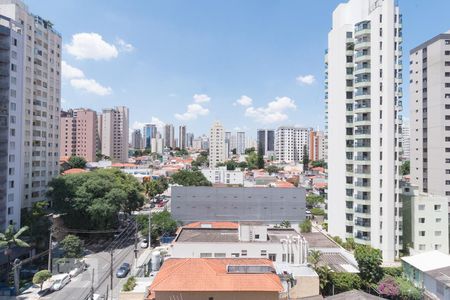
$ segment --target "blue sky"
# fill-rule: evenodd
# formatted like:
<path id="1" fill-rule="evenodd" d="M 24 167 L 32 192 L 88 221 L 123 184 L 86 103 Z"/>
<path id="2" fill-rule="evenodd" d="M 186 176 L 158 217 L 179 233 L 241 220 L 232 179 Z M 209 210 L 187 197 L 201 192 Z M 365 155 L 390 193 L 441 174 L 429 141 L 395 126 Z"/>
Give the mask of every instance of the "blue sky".
<path id="1" fill-rule="evenodd" d="M 128 1 L 106 0 L 25 0 L 32 12 L 52 21 L 55 27 L 63 36 L 65 69 L 62 90 L 63 108 L 88 107 L 96 110 L 117 105 L 127 105 L 130 109 L 130 126 L 138 126 L 142 123 L 159 122 L 187 125 L 188 131 L 197 134 L 207 133 L 212 122 L 219 119 L 229 131 L 239 127 L 254 137 L 256 128 L 275 128 L 281 125 L 297 125 L 323 128 L 324 113 L 323 94 L 323 56 L 327 43 L 327 34 L 330 28 L 332 10 L 343 1 L 331 0 L 158 0 L 134 0 Z M 404 69 L 405 115 L 408 109 L 408 54 L 410 49 L 437 34 L 450 29 L 450 0 L 399 0 L 404 22 Z"/>

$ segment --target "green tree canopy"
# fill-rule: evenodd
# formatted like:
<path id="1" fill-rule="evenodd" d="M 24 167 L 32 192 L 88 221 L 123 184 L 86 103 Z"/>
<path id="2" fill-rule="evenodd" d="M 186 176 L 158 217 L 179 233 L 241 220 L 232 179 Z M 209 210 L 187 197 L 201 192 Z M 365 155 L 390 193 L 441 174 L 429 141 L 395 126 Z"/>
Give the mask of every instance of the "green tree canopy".
<path id="1" fill-rule="evenodd" d="M 309 153 L 306 145 L 304 145 L 303 150 L 303 161 L 302 159 L 303 167 L 304 171 L 307 171 L 309 168 Z"/>
<path id="2" fill-rule="evenodd" d="M 405 175 L 409 175 L 410 173 L 410 161 L 404 161 L 400 167 L 400 175 L 404 176 Z"/>
<path id="3" fill-rule="evenodd" d="M 203 174 L 201 171 L 195 170 L 179 170 L 179 171 L 172 175 L 172 182 L 183 186 L 211 186 L 211 184 Z"/>
<path id="4" fill-rule="evenodd" d="M 334 287 L 334 291 L 336 294 L 352 290 L 357 290 L 361 288 L 362 284 L 361 280 L 358 274 L 350 273 L 337 273 L 333 272 L 332 274 L 331 272 L 331 283 L 332 283 Z"/>
<path id="5" fill-rule="evenodd" d="M 200 168 L 204 167 L 208 167 L 209 166 L 208 153 L 209 152 L 204 151 L 203 150 L 191 164 L 192 167 Z"/>
<path id="6" fill-rule="evenodd" d="M 175 235 L 178 226 L 177 222 L 173 219 L 171 215 L 168 211 L 165 210 L 162 212 L 152 214 L 151 221 L 151 233 L 152 243 L 155 243 L 160 236 L 165 235 L 171 236 Z M 143 236 L 148 236 L 148 215 L 138 215 L 136 221 L 138 225 L 138 228 Z"/>
<path id="7" fill-rule="evenodd" d="M 159 194 L 162 194 L 168 187 L 168 182 L 166 177 L 162 176 L 160 177 L 159 177 L 155 180 L 147 181 L 143 183 L 144 191 L 145 195 L 146 195 L 150 198 L 152 198 Z"/>
<path id="8" fill-rule="evenodd" d="M 317 161 L 313 161 L 310 163 L 312 167 L 320 167 L 327 168 L 327 163 L 323 160 L 319 160 Z"/>
<path id="9" fill-rule="evenodd" d="M 312 226 L 311 221 L 309 219 L 305 219 L 299 226 L 300 227 L 300 231 L 303 233 L 307 233 L 311 232 Z"/>
<path id="10" fill-rule="evenodd" d="M 71 167 L 72 168 L 78 168 L 82 169 L 85 168 L 87 162 L 85 158 L 77 156 L 71 156 L 68 161 L 68 163 Z"/>
<path id="11" fill-rule="evenodd" d="M 306 204 L 308 208 L 310 208 L 318 206 L 320 204 L 324 203 L 324 199 L 322 196 L 314 194 L 308 194 L 306 197 Z"/>
<path id="12" fill-rule="evenodd" d="M 274 165 L 270 165 L 265 168 L 266 172 L 270 173 L 268 174 L 278 173 L 281 169 Z"/>
<path id="13" fill-rule="evenodd" d="M 70 234 L 69 233 L 61 242 L 61 246 L 64 251 L 64 257 L 67 258 L 78 258 L 82 257 L 83 253 L 83 243 L 76 235 Z"/>
<path id="14" fill-rule="evenodd" d="M 48 202 L 46 201 L 40 201 L 32 204 L 32 209 L 24 208 L 21 211 L 21 225 L 30 227 L 26 234 L 29 236 L 31 242 L 34 242 L 36 247 L 39 249 L 44 249 L 48 247 L 48 242 L 49 230 L 51 223 L 47 215 L 49 213 L 47 212 Z"/>
<path id="15" fill-rule="evenodd" d="M 46 270 L 41 270 L 34 274 L 33 278 L 32 280 L 33 284 L 40 285 L 40 289 L 42 290 L 42 286 L 44 282 L 52 277 L 52 273 L 50 271 Z"/>
<path id="16" fill-rule="evenodd" d="M 382 262 L 382 258 L 381 251 L 366 245 L 357 245 L 354 253 L 360 272 L 360 277 L 364 284 L 368 285 L 377 284 L 383 277 L 383 270 L 381 267 Z"/>
<path id="17" fill-rule="evenodd" d="M 91 172 L 61 176 L 54 178 L 49 184 L 50 188 L 48 192 L 48 197 L 52 201 L 55 212 L 63 215 L 62 217 L 66 226 L 77 229 L 95 229 L 97 230 L 115 228 L 118 223 L 118 218 L 119 212 L 123 212 L 130 213 L 143 205 L 144 201 L 143 190 L 142 185 L 131 175 L 126 174 L 116 169 L 99 169 Z"/>
<path id="18" fill-rule="evenodd" d="M 317 269 L 319 263 L 321 258 L 322 254 L 319 250 L 310 250 L 308 256 L 307 260 L 313 267 L 313 269 Z"/>
<path id="19" fill-rule="evenodd" d="M 177 157 L 181 157 L 189 155 L 189 153 L 186 149 L 182 148 L 184 149 L 181 149 L 175 152 L 175 156 Z"/>

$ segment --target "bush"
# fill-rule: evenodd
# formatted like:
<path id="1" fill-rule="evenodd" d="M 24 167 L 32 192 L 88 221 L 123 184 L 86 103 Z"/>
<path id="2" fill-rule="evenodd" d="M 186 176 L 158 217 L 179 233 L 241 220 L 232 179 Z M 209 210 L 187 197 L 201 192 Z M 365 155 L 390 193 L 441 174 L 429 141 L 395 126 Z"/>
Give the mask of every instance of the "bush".
<path id="1" fill-rule="evenodd" d="M 52 275 L 50 271 L 46 270 L 42 270 L 36 273 L 35 273 L 32 280 L 33 284 L 40 285 L 40 289 L 42 290 L 42 286 L 44 282 L 52 277 Z"/>
<path id="2" fill-rule="evenodd" d="M 384 267 L 383 270 L 384 275 L 386 276 L 397 277 L 401 277 L 402 275 L 402 267 Z"/>
<path id="3" fill-rule="evenodd" d="M 393 298 L 397 297 L 400 295 L 400 291 L 399 286 L 395 279 L 393 277 L 387 276 L 389 277 L 386 277 L 382 280 L 380 282 L 377 289 L 380 294 L 381 295 L 386 297 Z"/>
<path id="4" fill-rule="evenodd" d="M 422 299 L 422 294 L 420 290 L 418 289 L 412 284 L 407 280 L 401 277 L 396 277 L 395 280 L 399 287 L 400 291 L 400 295 L 401 299 L 418 300 Z"/>
<path id="5" fill-rule="evenodd" d="M 361 288 L 362 284 L 361 280 L 358 274 L 350 273 L 331 273 L 331 281 L 334 286 L 335 290 L 335 293 L 340 293 L 348 291 L 355 289 L 357 290 Z"/>
<path id="6" fill-rule="evenodd" d="M 338 236 L 334 236 L 332 239 L 338 244 L 342 246 L 343 245 L 343 241 L 342 238 L 341 238 Z"/>
<path id="7" fill-rule="evenodd" d="M 328 231 L 328 224 L 329 223 L 325 222 L 321 224 L 322 228 L 327 231 Z"/>
<path id="8" fill-rule="evenodd" d="M 314 207 L 314 208 L 311 209 L 311 214 L 315 216 L 323 216 L 325 213 L 323 209 Z"/>
<path id="9" fill-rule="evenodd" d="M 307 219 L 304 221 L 299 225 L 301 233 L 307 233 L 311 232 L 312 226 L 311 221 L 308 219 Z"/>
<path id="10" fill-rule="evenodd" d="M 122 291 L 127 292 L 132 291 L 136 285 L 136 280 L 134 276 L 130 276 L 132 277 L 129 277 L 125 284 L 124 283 Z"/>
<path id="11" fill-rule="evenodd" d="M 356 261 L 357 261 L 360 272 L 359 274 L 362 280 L 365 285 L 376 284 L 383 278 L 383 269 L 381 268 L 382 260 L 382 255 L 380 249 L 375 249 L 369 246 L 363 245 L 357 245 L 354 254 Z"/>

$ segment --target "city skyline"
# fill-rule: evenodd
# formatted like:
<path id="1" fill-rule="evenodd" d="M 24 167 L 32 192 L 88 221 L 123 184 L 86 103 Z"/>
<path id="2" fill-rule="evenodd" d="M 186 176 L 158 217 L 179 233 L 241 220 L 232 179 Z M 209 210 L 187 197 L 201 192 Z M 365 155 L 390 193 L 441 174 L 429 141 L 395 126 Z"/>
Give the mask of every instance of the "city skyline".
<path id="1" fill-rule="evenodd" d="M 323 53 L 326 47 L 326 35 L 331 25 L 331 13 L 341 1 L 331 1 L 327 3 L 309 3 L 306 11 L 303 3 L 287 2 L 280 4 L 250 1 L 245 3 L 237 2 L 233 5 L 223 2 L 208 3 L 204 1 L 197 2 L 184 9 L 173 9 L 186 5 L 180 2 L 166 3 L 142 3 L 140 8 L 119 3 L 110 4 L 106 9 L 101 3 L 89 3 L 90 11 L 83 11 L 83 24 L 79 25 L 72 19 L 83 6 L 81 2 L 69 1 L 59 3 L 31 0 L 26 2 L 32 10 L 46 18 L 51 19 L 63 36 L 63 56 L 65 72 L 62 87 L 63 108 L 87 107 L 99 111 L 105 107 L 124 105 L 130 106 L 130 129 L 141 129 L 144 123 L 169 123 L 177 127 L 185 123 L 196 136 L 206 133 L 215 120 L 219 120 L 227 130 L 246 131 L 255 139 L 257 128 L 273 128 L 296 125 L 323 129 Z M 449 29 L 445 21 L 445 13 L 450 6 L 446 1 L 433 1 L 438 5 L 431 5 L 415 1 L 399 1 L 404 14 L 405 34 L 404 51 L 408 51 L 423 40 Z M 82 47 L 85 40 L 97 42 L 108 50 L 97 53 Z M 433 20 L 431 26 L 421 26 L 419 22 L 412 22 L 416 18 Z M 261 23 L 260 19 L 277 19 L 269 25 Z M 125 20 L 134 20 L 138 26 L 128 24 Z M 198 18 L 197 11 L 203 11 L 202 18 Z M 259 14 L 250 14 L 256 7 Z M 406 78 L 409 66 L 404 66 Z M 283 120 L 279 122 L 268 122 L 274 119 Z M 129 74 L 125 81 L 123 74 Z"/>

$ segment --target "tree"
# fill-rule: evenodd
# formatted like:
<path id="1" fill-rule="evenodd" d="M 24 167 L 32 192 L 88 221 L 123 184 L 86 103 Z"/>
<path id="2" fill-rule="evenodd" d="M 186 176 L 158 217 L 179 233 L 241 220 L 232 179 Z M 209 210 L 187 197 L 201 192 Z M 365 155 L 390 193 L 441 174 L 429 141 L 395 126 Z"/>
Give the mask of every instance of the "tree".
<path id="1" fill-rule="evenodd" d="M 308 150 L 306 145 L 304 145 L 303 150 L 303 161 L 302 159 L 303 167 L 304 171 L 307 171 L 309 168 L 309 155 Z"/>
<path id="2" fill-rule="evenodd" d="M 40 201 L 32 204 L 31 209 L 27 208 L 23 208 L 21 211 L 21 224 L 24 226 L 28 226 L 27 236 L 30 238 L 30 242 L 34 243 L 35 247 L 42 250 L 47 248 L 49 234 L 49 230 L 51 223 L 47 215 L 48 215 L 47 209 L 48 205 L 48 201 Z"/>
<path id="3" fill-rule="evenodd" d="M 52 273 L 50 271 L 46 270 L 41 270 L 34 274 L 33 278 L 32 280 L 33 284 L 40 285 L 40 290 L 42 291 L 43 284 L 44 282 L 52 277 Z"/>
<path id="4" fill-rule="evenodd" d="M 315 270 L 319 277 L 320 289 L 320 290 L 322 294 L 327 294 L 327 292 L 330 288 L 331 278 L 332 271 L 330 267 L 328 265 L 324 265 L 324 266 L 317 267 Z"/>
<path id="5" fill-rule="evenodd" d="M 320 208 L 315 207 L 311 209 L 311 214 L 315 216 L 323 216 L 325 214 L 324 210 Z"/>
<path id="6" fill-rule="evenodd" d="M 410 161 L 404 161 L 400 167 L 400 175 L 402 175 L 402 176 L 410 174 Z"/>
<path id="7" fill-rule="evenodd" d="M 401 277 L 396 277 L 395 280 L 399 287 L 400 291 L 400 299 L 417 300 L 422 299 L 422 292 L 411 283 L 411 282 L 404 278 L 400 276 Z"/>
<path id="8" fill-rule="evenodd" d="M 383 277 L 383 270 L 381 267 L 382 260 L 382 256 L 380 250 L 371 247 L 366 245 L 358 245 L 355 250 L 354 255 L 359 267 L 361 279 L 366 286 L 378 283 Z"/>
<path id="9" fill-rule="evenodd" d="M 77 156 L 71 156 L 68 161 L 68 162 L 72 169 L 73 168 L 77 168 L 84 169 L 86 165 L 87 162 L 85 158 Z"/>
<path id="10" fill-rule="evenodd" d="M 151 199 L 152 198 L 159 194 L 160 192 L 159 186 L 156 180 L 152 180 L 144 183 L 144 192 L 147 197 Z"/>
<path id="11" fill-rule="evenodd" d="M 277 173 L 281 170 L 276 166 L 274 165 L 270 165 L 265 168 L 266 172 L 268 172 L 270 174 Z"/>
<path id="12" fill-rule="evenodd" d="M 338 236 L 335 236 L 331 238 L 335 241 L 335 242 L 341 246 L 343 246 L 343 242 L 342 238 Z"/>
<path id="13" fill-rule="evenodd" d="M 321 224 L 322 228 L 326 231 L 328 231 L 328 224 L 329 223 L 325 222 Z"/>
<path id="14" fill-rule="evenodd" d="M 131 213 L 144 204 L 143 186 L 131 175 L 126 174 L 116 169 L 100 169 L 91 172 L 61 176 L 54 178 L 49 184 L 48 198 L 52 201 L 52 207 L 56 213 L 61 214 L 65 225 L 70 228 L 79 229 L 94 229 L 99 230 L 117 228 L 119 212 Z"/>
<path id="15" fill-rule="evenodd" d="M 250 147 L 252 148 L 246 148 L 244 153 L 247 155 L 248 155 L 256 151 L 254 147 Z"/>
<path id="16" fill-rule="evenodd" d="M 388 276 L 379 282 L 378 287 L 377 289 L 381 296 L 391 298 L 395 298 L 399 296 L 400 294 L 400 289 L 397 282 L 396 281 L 393 277 Z"/>
<path id="17" fill-rule="evenodd" d="M 346 242 L 343 243 L 343 246 L 345 249 L 350 251 L 355 249 L 356 245 L 354 238 L 348 238 L 347 237 Z"/>
<path id="18" fill-rule="evenodd" d="M 175 152 L 175 156 L 177 157 L 181 157 L 189 155 L 189 153 L 186 149 L 182 148 L 184 149 L 181 149 Z"/>
<path id="19" fill-rule="evenodd" d="M 157 213 L 152 214 L 151 219 L 151 233 L 152 243 L 154 244 L 160 236 L 164 235 L 173 236 L 176 232 L 178 225 L 176 221 L 174 220 L 169 212 L 165 210 L 165 211 Z M 139 230 L 143 236 L 148 236 L 148 229 L 149 231 L 148 222 L 148 215 L 138 215 L 136 219 L 137 224 Z"/>
<path id="20" fill-rule="evenodd" d="M 200 168 L 205 167 L 207 167 L 209 164 L 208 156 L 208 152 L 204 151 L 203 150 L 191 164 L 192 167 Z"/>
<path id="21" fill-rule="evenodd" d="M 61 241 L 61 246 L 64 251 L 64 257 L 67 258 L 78 258 L 82 257 L 83 253 L 83 244 L 81 240 L 75 235 L 69 234 Z"/>
<path id="22" fill-rule="evenodd" d="M 308 256 L 308 261 L 313 267 L 313 269 L 317 269 L 319 263 L 321 258 L 322 254 L 319 250 L 310 250 Z"/>
<path id="23" fill-rule="evenodd" d="M 252 151 L 247 154 L 246 160 L 248 167 L 248 169 L 253 170 L 251 169 L 256 169 L 257 167 L 258 160 L 258 156 L 256 152 L 254 151 Z"/>
<path id="24" fill-rule="evenodd" d="M 179 170 L 179 171 L 172 175 L 172 182 L 183 186 L 211 186 L 211 184 L 203 174 L 203 173 L 199 171 L 183 170 Z"/>
<path id="25" fill-rule="evenodd" d="M 339 272 L 337 273 L 333 272 L 332 274 L 331 272 L 331 282 L 334 288 L 334 291 L 336 294 L 356 289 L 356 290 L 360 289 L 362 284 L 361 281 L 360 277 L 356 274 L 352 273 L 343 273 Z"/>
<path id="26" fill-rule="evenodd" d="M 257 169 L 264 169 L 265 163 L 263 154 L 263 150 L 262 145 L 260 145 L 258 150 L 257 157 Z"/>
<path id="27" fill-rule="evenodd" d="M 16 233 L 13 225 L 9 225 L 6 229 L 4 233 L 0 233 L 0 249 L 4 248 L 4 254 L 7 258 L 6 276 L 8 277 L 9 273 L 10 263 L 10 257 L 12 253 L 12 247 L 19 247 L 26 248 L 31 246 L 20 238 L 19 238 L 24 232 L 28 230 L 27 226 L 21 227 Z"/>
<path id="28" fill-rule="evenodd" d="M 308 194 L 306 197 L 306 204 L 308 208 L 312 208 L 317 206 L 320 204 L 324 203 L 324 199 L 322 196 L 314 194 Z"/>
<path id="29" fill-rule="evenodd" d="M 299 226 L 300 227 L 301 233 L 307 233 L 311 232 L 312 226 L 311 221 L 309 219 L 305 219 Z"/>
<path id="30" fill-rule="evenodd" d="M 327 163 L 323 160 L 319 160 L 317 161 L 313 161 L 310 163 L 312 167 L 320 167 L 327 168 Z"/>

